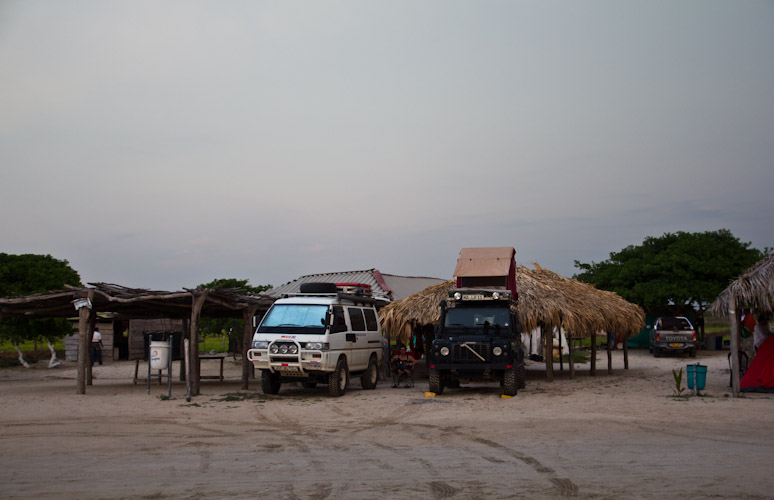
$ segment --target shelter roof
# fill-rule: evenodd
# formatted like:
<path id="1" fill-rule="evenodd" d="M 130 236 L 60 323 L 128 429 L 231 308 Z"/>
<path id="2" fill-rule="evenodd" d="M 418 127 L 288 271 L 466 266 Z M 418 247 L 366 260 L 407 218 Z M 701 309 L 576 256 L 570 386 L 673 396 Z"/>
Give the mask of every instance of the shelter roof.
<path id="1" fill-rule="evenodd" d="M 592 286 L 557 274 L 539 267 L 534 270 L 521 266 L 516 267 L 516 286 L 521 298 L 516 306 L 521 322 L 526 330 L 537 328 L 541 323 L 546 326 L 561 326 L 577 336 L 589 336 L 600 331 L 612 331 L 628 336 L 639 331 L 644 324 L 644 313 L 640 307 L 626 301 L 615 293 L 598 290 Z M 410 337 L 413 326 L 437 324 L 440 318 L 439 301 L 448 298 L 448 291 L 455 287 L 455 282 L 451 280 L 430 287 L 406 299 L 387 305 L 379 313 L 382 326 L 394 338 L 405 341 Z"/>
<path id="2" fill-rule="evenodd" d="M 455 277 L 507 276 L 514 261 L 515 249 L 511 247 L 487 247 L 485 248 L 463 248 L 458 259 L 454 274 Z"/>
<path id="3" fill-rule="evenodd" d="M 747 270 L 727 287 L 710 306 L 709 311 L 716 316 L 724 317 L 728 316 L 730 298 L 733 294 L 736 298 L 736 307 L 749 307 L 756 308 L 763 312 L 771 312 L 774 308 L 774 253 L 762 259 Z"/>
<path id="4" fill-rule="evenodd" d="M 30 318 L 69 317 L 76 316 L 74 302 L 92 295 L 92 306 L 95 311 L 116 313 L 117 317 L 132 318 L 182 318 L 191 316 L 192 299 L 197 290 L 188 290 L 173 292 L 129 288 L 113 284 L 101 283 L 89 283 L 90 287 L 71 287 L 67 289 L 19 297 L 0 298 L 0 317 L 26 317 Z M 209 289 L 200 315 L 207 317 L 241 317 L 241 310 L 253 305 L 259 309 L 268 309 L 274 299 L 264 295 L 246 295 L 237 289 L 229 288 Z"/>

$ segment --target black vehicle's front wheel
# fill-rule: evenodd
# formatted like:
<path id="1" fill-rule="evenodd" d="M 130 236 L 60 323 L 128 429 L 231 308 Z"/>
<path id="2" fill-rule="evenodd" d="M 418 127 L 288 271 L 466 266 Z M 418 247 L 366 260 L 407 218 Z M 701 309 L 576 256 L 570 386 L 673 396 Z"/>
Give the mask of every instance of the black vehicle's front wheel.
<path id="1" fill-rule="evenodd" d="M 507 396 L 516 396 L 518 391 L 518 367 L 514 367 L 506 370 L 503 374 L 503 378 L 502 382 L 503 388 L 503 394 Z"/>
<path id="2" fill-rule="evenodd" d="M 431 369 L 428 371 L 429 385 L 429 391 L 439 395 L 443 394 L 444 386 L 442 376 L 438 369 Z"/>

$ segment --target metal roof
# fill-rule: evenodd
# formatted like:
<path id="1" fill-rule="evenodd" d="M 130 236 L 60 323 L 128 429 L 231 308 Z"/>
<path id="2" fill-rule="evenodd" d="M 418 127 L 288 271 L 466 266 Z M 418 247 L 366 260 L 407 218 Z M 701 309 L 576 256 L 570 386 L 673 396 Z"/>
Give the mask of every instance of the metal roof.
<path id="1" fill-rule="evenodd" d="M 295 280 L 269 290 L 265 294 L 274 297 L 280 297 L 284 294 L 291 293 L 298 293 L 302 283 L 316 282 L 337 283 L 360 283 L 370 285 L 373 297 L 385 298 L 389 300 L 399 300 L 422 290 L 432 284 L 439 283 L 445 281 L 437 278 L 400 276 L 387 274 L 383 275 L 378 269 L 369 269 L 367 270 L 313 274 L 302 276 Z"/>

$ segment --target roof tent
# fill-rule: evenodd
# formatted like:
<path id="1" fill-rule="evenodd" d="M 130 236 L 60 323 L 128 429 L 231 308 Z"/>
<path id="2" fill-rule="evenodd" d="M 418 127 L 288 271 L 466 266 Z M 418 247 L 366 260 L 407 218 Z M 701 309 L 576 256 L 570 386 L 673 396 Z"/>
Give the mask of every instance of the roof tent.
<path id="1" fill-rule="evenodd" d="M 511 247 L 487 247 L 483 248 L 463 248 L 458 259 L 454 274 L 457 288 L 471 287 L 476 288 L 499 288 L 511 290 L 516 298 L 515 281 L 515 249 Z"/>

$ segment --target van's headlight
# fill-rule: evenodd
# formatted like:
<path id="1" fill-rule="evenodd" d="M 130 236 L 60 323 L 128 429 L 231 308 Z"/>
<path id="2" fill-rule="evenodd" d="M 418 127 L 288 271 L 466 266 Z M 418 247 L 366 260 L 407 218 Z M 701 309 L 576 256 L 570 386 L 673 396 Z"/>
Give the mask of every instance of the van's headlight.
<path id="1" fill-rule="evenodd" d="M 276 344 L 272 344 L 270 347 L 270 352 L 274 354 L 278 353 L 279 351 L 279 346 Z"/>
<path id="2" fill-rule="evenodd" d="M 252 344 L 252 348 L 255 349 L 267 349 L 270 342 L 266 341 L 253 341 Z"/>
<path id="3" fill-rule="evenodd" d="M 318 342 L 308 342 L 304 344 L 302 344 L 302 348 L 308 350 L 327 350 L 329 349 L 329 345 L 328 343 Z"/>
<path id="4" fill-rule="evenodd" d="M 449 355 L 450 350 L 449 349 L 447 346 L 443 346 L 440 350 L 440 354 L 443 356 L 445 356 Z"/>

